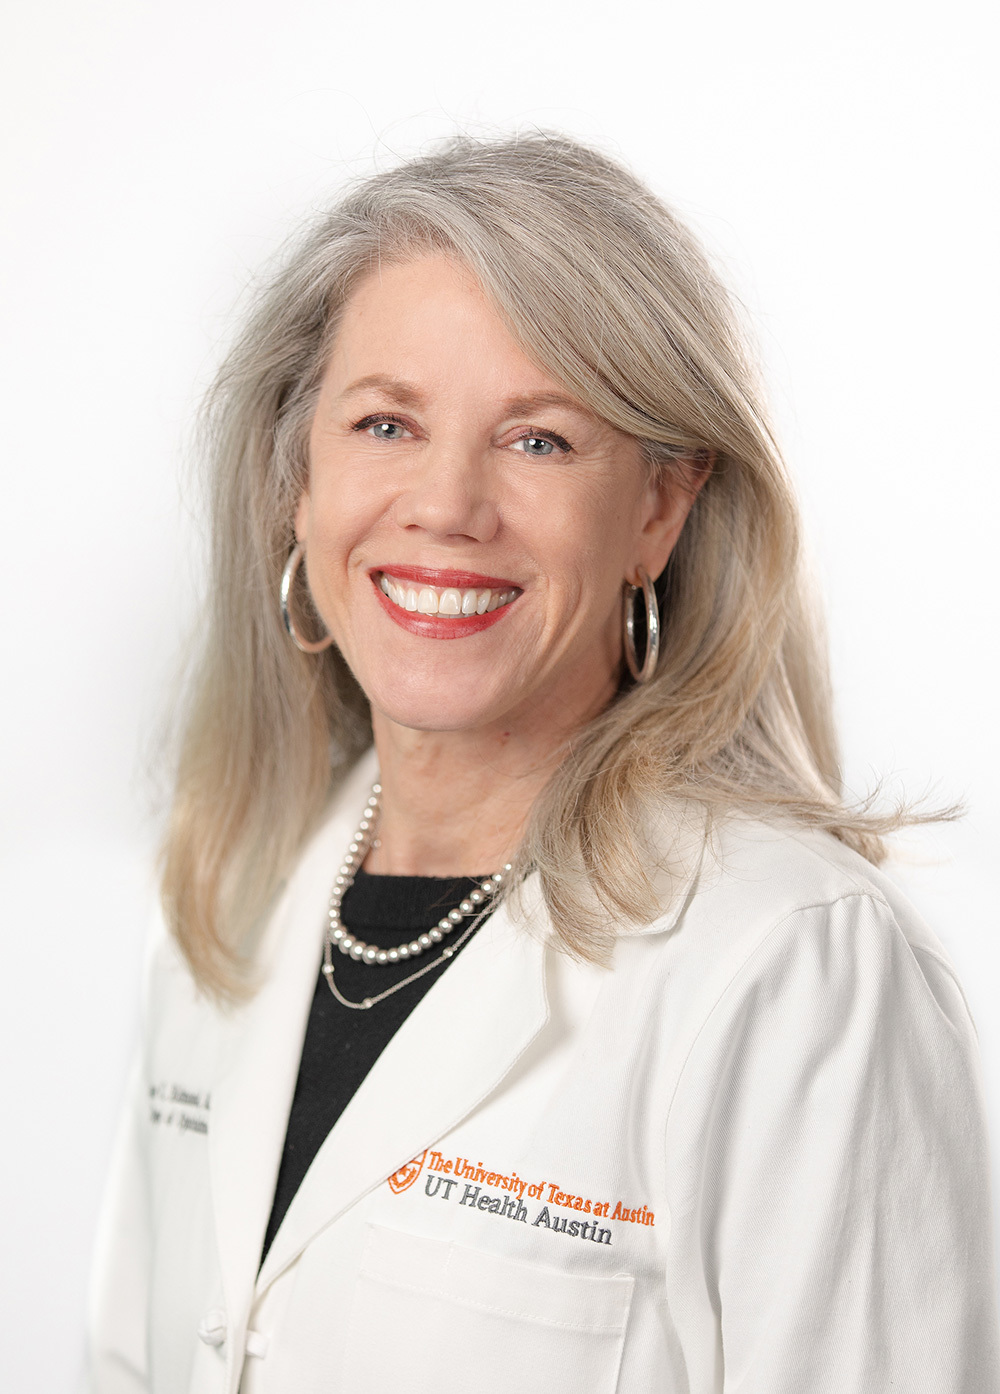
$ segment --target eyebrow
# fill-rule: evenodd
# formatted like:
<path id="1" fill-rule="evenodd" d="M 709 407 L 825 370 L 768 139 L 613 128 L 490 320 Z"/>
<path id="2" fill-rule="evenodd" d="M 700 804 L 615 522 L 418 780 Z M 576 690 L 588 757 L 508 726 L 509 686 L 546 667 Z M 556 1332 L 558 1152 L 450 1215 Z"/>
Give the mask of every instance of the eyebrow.
<path id="1" fill-rule="evenodd" d="M 340 395 L 341 401 L 371 389 L 379 389 L 400 405 L 418 407 L 424 405 L 426 399 L 415 385 L 406 381 L 381 374 L 369 374 L 348 385 Z M 535 410 L 547 407 L 559 407 L 589 418 L 594 414 L 583 404 L 568 394 L 557 392 L 543 392 L 536 394 L 511 398 L 503 404 L 503 416 L 531 416 Z"/>
<path id="2" fill-rule="evenodd" d="M 340 395 L 341 401 L 373 388 L 382 390 L 395 401 L 401 405 L 414 406 L 422 405 L 424 400 L 422 395 L 416 387 L 408 382 L 381 374 L 369 374 L 348 385 Z"/>
<path id="3" fill-rule="evenodd" d="M 582 403 L 568 394 L 557 392 L 546 392 L 528 396 L 512 398 L 505 405 L 505 415 L 514 416 L 531 416 L 536 409 L 547 407 L 559 407 L 587 417 L 592 417 L 593 413 Z"/>

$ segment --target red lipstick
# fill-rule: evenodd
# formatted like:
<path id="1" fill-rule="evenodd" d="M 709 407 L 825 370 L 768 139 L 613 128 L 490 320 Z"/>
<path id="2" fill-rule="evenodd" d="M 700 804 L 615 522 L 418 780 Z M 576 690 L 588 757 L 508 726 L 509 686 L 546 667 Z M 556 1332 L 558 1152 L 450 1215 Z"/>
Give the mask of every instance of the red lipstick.
<path id="1" fill-rule="evenodd" d="M 387 565 L 369 569 L 369 574 L 374 578 L 382 573 L 397 579 L 440 588 L 468 589 L 472 588 L 506 590 L 520 588 L 511 580 L 456 569 L 439 569 L 401 565 Z"/>
<path id="2" fill-rule="evenodd" d="M 409 567 L 387 568 L 372 569 L 370 576 L 376 597 L 385 612 L 399 627 L 417 636 L 438 639 L 457 639 L 477 634 L 502 620 L 509 611 L 521 592 L 513 583 L 472 573 Z M 380 588 L 377 580 L 382 574 L 414 583 L 443 587 L 512 590 L 517 592 L 513 600 L 491 612 L 466 616 L 443 617 L 405 610 L 389 599 Z"/>

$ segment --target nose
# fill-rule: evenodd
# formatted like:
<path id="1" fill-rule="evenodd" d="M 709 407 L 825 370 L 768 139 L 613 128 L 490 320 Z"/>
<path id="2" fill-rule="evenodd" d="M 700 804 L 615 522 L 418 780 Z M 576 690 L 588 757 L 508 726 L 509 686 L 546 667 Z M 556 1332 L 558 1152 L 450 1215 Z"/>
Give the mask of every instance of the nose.
<path id="1" fill-rule="evenodd" d="M 398 497 L 394 510 L 395 520 L 400 527 L 421 529 L 439 539 L 470 539 L 480 542 L 491 541 L 501 522 L 493 475 L 488 463 L 478 451 L 455 444 L 428 445 L 419 462 L 413 463 L 407 473 L 406 485 Z"/>

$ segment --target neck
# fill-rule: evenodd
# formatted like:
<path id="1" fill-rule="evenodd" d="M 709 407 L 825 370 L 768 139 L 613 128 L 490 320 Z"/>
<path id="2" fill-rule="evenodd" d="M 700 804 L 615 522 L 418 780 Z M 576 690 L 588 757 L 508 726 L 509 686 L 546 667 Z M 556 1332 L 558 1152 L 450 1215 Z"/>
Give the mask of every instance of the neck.
<path id="1" fill-rule="evenodd" d="M 510 729 L 470 732 L 426 732 L 403 728 L 374 712 L 373 725 L 382 789 L 378 841 L 365 860 L 365 869 L 386 875 L 477 876 L 494 872 L 513 858 L 533 803 L 563 757 L 563 741 L 534 741 Z"/>

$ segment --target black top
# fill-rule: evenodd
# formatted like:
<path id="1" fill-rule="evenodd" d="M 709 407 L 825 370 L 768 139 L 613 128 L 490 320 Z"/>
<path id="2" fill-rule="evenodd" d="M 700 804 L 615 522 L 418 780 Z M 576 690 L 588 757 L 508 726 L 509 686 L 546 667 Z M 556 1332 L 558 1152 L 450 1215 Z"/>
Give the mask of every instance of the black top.
<path id="1" fill-rule="evenodd" d="M 438 967 L 367 1010 L 349 1010 L 335 999 L 321 971 L 314 992 L 261 1261 L 266 1255 L 279 1226 L 316 1153 L 383 1050 L 416 1005 L 453 962 L 461 948 Z M 361 870 L 343 898 L 341 913 L 345 929 L 365 941 L 389 948 L 408 942 L 434 925 L 484 879 L 371 875 Z M 417 958 L 387 965 L 368 965 L 335 951 L 333 960 L 337 987 L 349 1000 L 360 1001 L 392 986 L 440 955 L 443 944 Z M 467 921 L 443 942 L 454 942 L 471 921 Z"/>

